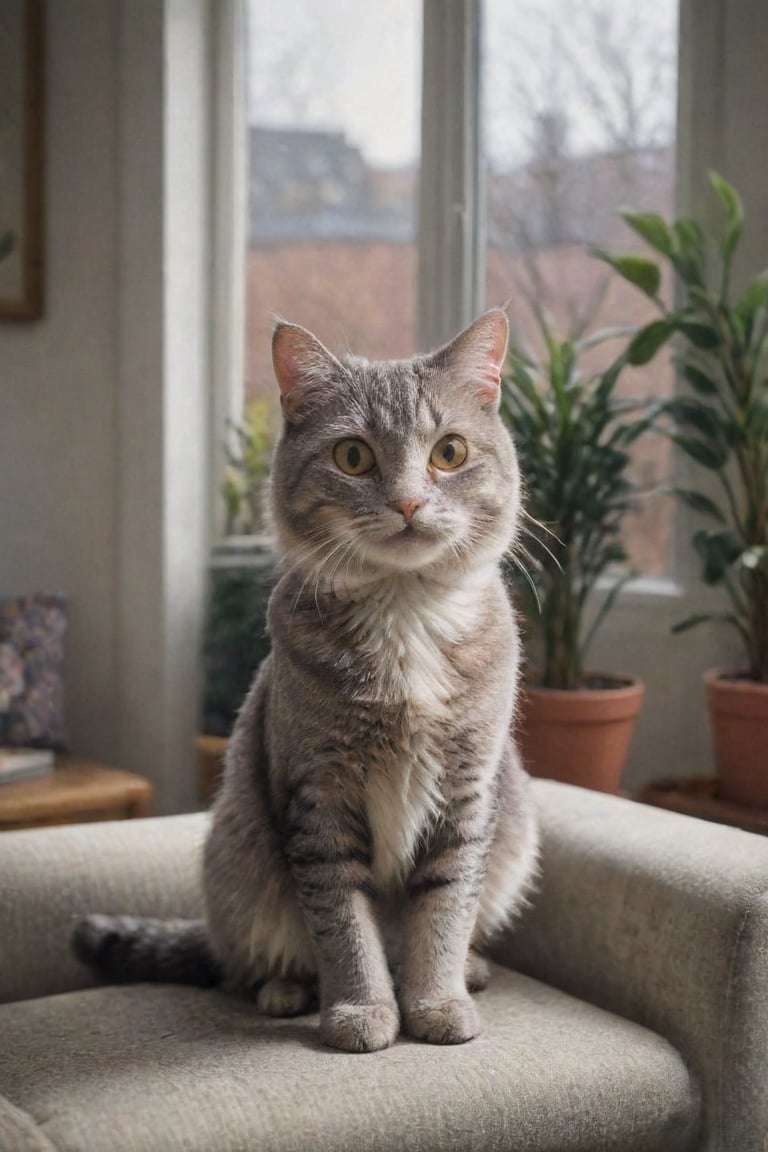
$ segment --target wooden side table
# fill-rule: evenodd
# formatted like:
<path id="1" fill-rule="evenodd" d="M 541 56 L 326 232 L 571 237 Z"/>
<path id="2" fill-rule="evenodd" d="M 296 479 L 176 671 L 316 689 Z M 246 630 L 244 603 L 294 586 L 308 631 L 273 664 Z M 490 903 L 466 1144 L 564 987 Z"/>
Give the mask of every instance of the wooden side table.
<path id="1" fill-rule="evenodd" d="M 715 777 L 695 777 L 654 781 L 643 788 L 635 798 L 641 802 L 718 823 L 729 825 L 747 831 L 768 835 L 768 809 L 751 807 L 720 799 L 717 794 L 717 782 Z"/>
<path id="2" fill-rule="evenodd" d="M 68 756 L 57 757 L 55 770 L 48 775 L 0 784 L 0 831 L 75 823 L 143 817 L 150 814 L 153 788 L 149 781 L 140 776 L 87 760 Z"/>

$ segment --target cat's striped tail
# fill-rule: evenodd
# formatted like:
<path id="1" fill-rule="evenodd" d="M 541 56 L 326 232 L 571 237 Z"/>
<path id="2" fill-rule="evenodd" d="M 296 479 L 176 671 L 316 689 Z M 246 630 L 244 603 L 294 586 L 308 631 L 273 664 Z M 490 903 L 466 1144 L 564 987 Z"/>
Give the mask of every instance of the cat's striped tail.
<path id="1" fill-rule="evenodd" d="M 72 940 L 73 949 L 78 958 L 110 983 L 162 982 L 208 987 L 219 984 L 222 978 L 221 970 L 209 948 L 203 920 L 167 920 L 94 914 L 82 918 L 76 925 Z"/>

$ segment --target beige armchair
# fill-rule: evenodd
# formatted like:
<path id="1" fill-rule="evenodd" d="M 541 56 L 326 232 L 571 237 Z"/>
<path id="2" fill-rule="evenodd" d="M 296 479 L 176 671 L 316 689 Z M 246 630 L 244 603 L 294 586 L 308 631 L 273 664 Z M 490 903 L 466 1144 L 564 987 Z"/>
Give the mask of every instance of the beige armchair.
<path id="1" fill-rule="evenodd" d="M 251 1003 L 213 991 L 167 986 L 98 987 L 68 950 L 72 921 L 88 909 L 176 916 L 200 914 L 199 866 L 206 816 L 199 815 L 11 833 L 0 836 L 0 1151 L 9 1152 L 291 1152 L 335 1150 L 417 1152 L 602 1152 L 765 1152 L 768 1147 L 768 840 L 547 781 L 535 783 L 543 830 L 543 874 L 539 896 L 516 930 L 497 944 L 492 985 L 477 998 L 486 1024 L 481 1038 L 457 1048 L 438 1048 L 403 1040 L 385 1052 L 362 1056 L 333 1052 L 319 1045 L 315 1017 L 278 1021 L 260 1018 Z"/>

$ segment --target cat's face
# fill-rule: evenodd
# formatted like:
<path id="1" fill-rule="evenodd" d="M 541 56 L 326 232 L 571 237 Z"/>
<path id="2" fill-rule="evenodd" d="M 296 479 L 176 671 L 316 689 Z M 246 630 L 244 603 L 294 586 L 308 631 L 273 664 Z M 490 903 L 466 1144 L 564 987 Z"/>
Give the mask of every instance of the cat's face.
<path id="1" fill-rule="evenodd" d="M 520 505 L 520 482 L 514 446 L 498 414 L 499 372 L 506 351 L 507 323 L 502 311 L 488 312 L 450 344 L 428 356 L 405 361 L 371 363 L 357 358 L 335 359 L 309 332 L 292 325 L 278 324 L 272 343 L 285 420 L 272 471 L 272 511 L 280 542 L 305 571 L 326 583 L 364 581 L 385 573 L 422 571 L 445 577 L 497 560 L 514 540 Z"/>

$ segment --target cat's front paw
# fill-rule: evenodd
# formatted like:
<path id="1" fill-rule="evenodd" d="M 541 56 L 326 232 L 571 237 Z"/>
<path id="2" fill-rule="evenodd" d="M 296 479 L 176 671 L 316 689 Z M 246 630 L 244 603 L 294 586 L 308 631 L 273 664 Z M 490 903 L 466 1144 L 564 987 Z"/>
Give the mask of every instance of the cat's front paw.
<path id="1" fill-rule="evenodd" d="M 321 1038 L 326 1045 L 348 1052 L 373 1052 L 390 1046 L 397 1037 L 399 1030 L 399 1015 L 394 1005 L 384 1003 L 362 1004 L 336 1003 L 321 1011 L 320 1028 Z"/>
<path id="2" fill-rule="evenodd" d="M 417 1039 L 434 1044 L 459 1044 L 470 1040 L 478 1035 L 481 1029 L 479 1014 L 475 1005 L 470 996 L 453 999 L 419 1000 L 404 1009 L 404 1026 L 409 1035 Z"/>

